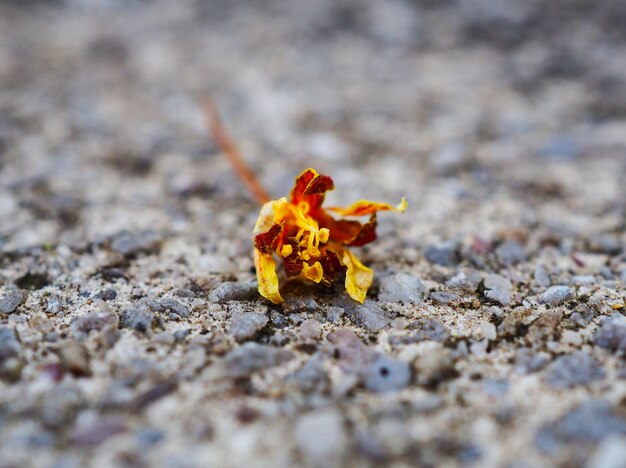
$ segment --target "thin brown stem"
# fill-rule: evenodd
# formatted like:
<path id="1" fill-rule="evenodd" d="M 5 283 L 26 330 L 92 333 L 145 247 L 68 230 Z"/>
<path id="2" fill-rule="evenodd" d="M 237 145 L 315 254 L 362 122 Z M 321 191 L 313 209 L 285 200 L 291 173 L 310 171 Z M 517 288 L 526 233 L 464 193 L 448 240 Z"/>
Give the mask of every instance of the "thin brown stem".
<path id="1" fill-rule="evenodd" d="M 271 199 L 268 194 L 262 186 L 255 174 L 248 165 L 231 137 L 222 122 L 216 104 L 212 98 L 208 97 L 203 100 L 202 106 L 207 125 L 214 140 L 217 145 L 228 158 L 232 165 L 236 173 L 261 205 L 267 202 Z"/>

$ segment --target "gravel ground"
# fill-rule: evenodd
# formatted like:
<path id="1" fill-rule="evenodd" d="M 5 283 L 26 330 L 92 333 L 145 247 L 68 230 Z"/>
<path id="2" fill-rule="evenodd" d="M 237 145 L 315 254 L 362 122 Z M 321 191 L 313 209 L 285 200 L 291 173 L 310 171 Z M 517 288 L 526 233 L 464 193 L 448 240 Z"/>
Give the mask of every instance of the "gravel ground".
<path id="1" fill-rule="evenodd" d="M 315 0 L 251 2 L 59 0 L 0 2 L 0 467 L 147 466 L 381 466 L 626 467 L 626 233 L 626 3 L 622 1 L 499 1 Z M 404 215 L 380 214 L 380 240 L 357 253 L 377 274 L 365 304 L 351 302 L 341 287 L 325 288 L 293 283 L 282 289 L 286 302 L 278 307 L 257 296 L 250 237 L 258 209 L 208 137 L 198 102 L 209 93 L 215 96 L 245 156 L 273 196 L 286 196 L 295 175 L 310 165 L 334 178 L 333 205 L 364 197 L 394 203 L 406 195 L 410 207 Z"/>

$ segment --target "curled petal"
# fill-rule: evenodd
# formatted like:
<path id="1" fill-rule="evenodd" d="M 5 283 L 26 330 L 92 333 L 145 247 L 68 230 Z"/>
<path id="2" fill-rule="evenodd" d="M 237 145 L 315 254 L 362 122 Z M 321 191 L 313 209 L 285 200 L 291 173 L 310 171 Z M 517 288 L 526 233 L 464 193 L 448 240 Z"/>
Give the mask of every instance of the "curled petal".
<path id="1" fill-rule="evenodd" d="M 284 301 L 279 292 L 279 283 L 276 271 L 276 263 L 272 255 L 263 254 L 255 249 L 254 254 L 254 258 L 257 276 L 258 286 L 258 290 L 261 295 L 275 304 L 279 304 Z"/>
<path id="2" fill-rule="evenodd" d="M 395 207 L 385 203 L 381 203 L 365 200 L 361 200 L 356 202 L 347 208 L 333 207 L 327 209 L 344 216 L 361 216 L 374 213 L 378 211 L 387 211 L 404 212 L 407 207 L 407 203 L 406 198 L 403 197 L 401 202 L 397 205 Z"/>
<path id="3" fill-rule="evenodd" d="M 357 235 L 349 242 L 345 245 L 352 246 L 362 246 L 374 241 L 377 237 L 376 229 L 377 225 L 376 215 L 372 214 L 371 218 L 367 223 L 363 225 Z"/>
<path id="4" fill-rule="evenodd" d="M 346 249 L 343 254 L 342 262 L 347 268 L 345 284 L 346 290 L 351 297 L 358 302 L 363 303 L 366 296 L 367 291 L 371 285 L 373 280 L 373 270 L 363 265 L 350 251 Z"/>
<path id="5" fill-rule="evenodd" d="M 305 263 L 304 264 L 301 272 L 301 276 L 305 278 L 313 281 L 319 283 L 322 279 L 324 275 L 324 270 L 323 272 L 322 266 L 318 260 L 311 266 Z"/>
<path id="6" fill-rule="evenodd" d="M 334 189 L 334 184 L 332 180 L 329 176 L 321 175 L 313 169 L 309 168 L 302 172 L 297 178 L 290 195 L 292 203 L 296 205 L 302 202 L 307 202 L 313 212 L 323 203 L 326 192 Z"/>
<path id="7" fill-rule="evenodd" d="M 283 198 L 265 203 L 261 209 L 258 219 L 257 219 L 253 233 L 258 234 L 266 232 L 272 228 L 275 224 L 279 224 L 284 218 L 286 213 L 289 211 L 287 198 L 283 197 Z"/>

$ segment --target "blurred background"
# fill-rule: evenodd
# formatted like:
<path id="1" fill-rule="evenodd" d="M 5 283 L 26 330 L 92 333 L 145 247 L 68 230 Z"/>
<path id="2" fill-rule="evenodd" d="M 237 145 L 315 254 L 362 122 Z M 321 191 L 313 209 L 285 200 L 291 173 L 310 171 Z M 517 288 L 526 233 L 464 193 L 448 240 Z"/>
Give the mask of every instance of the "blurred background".
<path id="1" fill-rule="evenodd" d="M 0 466 L 24 466 L 35 455 L 43 466 L 70 467 L 96 459 L 101 466 L 205 466 L 206 461 L 235 457 L 234 466 L 289 466 L 322 453 L 374 464 L 392 461 L 427 466 L 478 464 L 485 466 L 582 466 L 600 439 L 625 431 L 623 387 L 625 371 L 613 337 L 591 343 L 599 317 L 622 311 L 626 266 L 626 0 L 0 0 L 0 285 L 24 289 L 0 294 L 0 440 Z M 394 203 L 407 195 L 410 209 L 402 216 L 380 214 L 379 241 L 358 254 L 382 278 L 399 272 L 416 276 L 411 284 L 440 294 L 408 307 L 380 308 L 377 281 L 365 307 L 341 302 L 341 293 L 304 288 L 281 308 L 261 303 L 255 291 L 250 236 L 259 210 L 211 139 L 199 104 L 209 94 L 217 100 L 226 125 L 253 169 L 273 197 L 286 196 L 296 175 L 309 165 L 336 180 L 329 202 L 342 205 L 363 198 Z M 384 351 L 404 362 L 391 370 L 421 365 L 432 380 L 416 381 L 399 396 L 377 395 L 377 381 L 365 390 L 340 369 L 324 335 L 344 325 L 359 333 L 357 349 Z M 246 369 L 245 341 L 257 341 L 271 361 L 288 349 L 295 357 L 268 378 Z M 231 375 L 248 377 L 245 385 L 216 373 L 223 355 L 232 350 Z M 236 331 L 235 312 L 256 311 L 257 323 Z M 565 295 L 538 300 L 550 285 L 568 285 Z M 624 440 L 596 452 L 614 461 Z M 576 290 L 581 302 L 577 320 L 569 318 Z M 483 278 L 491 278 L 495 302 L 484 295 Z M 525 338 L 531 322 L 545 314 L 547 319 Z M 548 365 L 553 385 L 535 374 Z M 418 349 L 425 350 L 425 363 L 412 363 Z M 302 417 L 327 407 L 320 420 Z M 572 365 L 558 359 L 576 351 Z M 547 310 L 561 313 L 553 324 Z"/>

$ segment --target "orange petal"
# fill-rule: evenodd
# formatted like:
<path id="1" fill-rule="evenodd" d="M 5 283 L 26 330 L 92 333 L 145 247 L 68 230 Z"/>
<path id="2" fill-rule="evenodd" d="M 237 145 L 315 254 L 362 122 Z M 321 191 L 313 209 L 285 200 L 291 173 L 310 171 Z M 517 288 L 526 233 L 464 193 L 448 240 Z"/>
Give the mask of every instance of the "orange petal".
<path id="1" fill-rule="evenodd" d="M 272 255 L 263 254 L 255 249 L 254 254 L 254 260 L 256 269 L 258 285 L 258 290 L 261 295 L 275 304 L 279 304 L 283 302 L 283 300 L 279 292 L 279 283 L 276 271 L 276 262 Z"/>
<path id="2" fill-rule="evenodd" d="M 321 175 L 313 169 L 309 168 L 302 172 L 296 179 L 295 184 L 290 194 L 291 202 L 296 205 L 302 202 L 307 202 L 313 211 L 320 207 L 324 200 L 326 192 L 334 189 L 334 184 L 332 180 L 329 176 Z"/>
<path id="3" fill-rule="evenodd" d="M 353 299 L 361 303 L 363 303 L 368 290 L 372 283 L 373 279 L 373 270 L 363 265 L 350 251 L 346 249 L 343 255 L 342 262 L 347 268 L 345 286 L 348 293 Z"/>
<path id="4" fill-rule="evenodd" d="M 403 197 L 401 202 L 397 205 L 395 207 L 385 203 L 381 203 L 365 200 L 361 200 L 356 202 L 347 208 L 333 207 L 327 209 L 344 216 L 361 216 L 374 213 L 378 211 L 387 211 L 404 212 L 407 207 L 407 203 L 406 198 Z"/>

